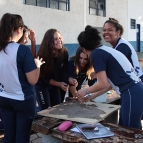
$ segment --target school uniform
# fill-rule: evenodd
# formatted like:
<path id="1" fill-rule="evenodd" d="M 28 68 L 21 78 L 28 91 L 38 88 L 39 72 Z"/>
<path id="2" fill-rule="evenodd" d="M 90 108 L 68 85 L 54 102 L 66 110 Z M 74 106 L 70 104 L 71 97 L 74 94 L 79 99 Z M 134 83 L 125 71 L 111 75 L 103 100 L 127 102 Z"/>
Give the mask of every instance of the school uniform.
<path id="1" fill-rule="evenodd" d="M 76 88 L 77 91 L 81 89 L 81 88 L 85 81 L 86 82 L 88 80 L 88 85 L 91 86 L 97 81 L 96 79 L 92 80 L 88 79 L 88 78 L 86 74 L 87 71 L 86 68 L 85 68 L 77 74 L 76 75 L 76 71 L 74 70 L 76 70 L 75 61 L 74 60 L 70 60 L 68 63 L 68 72 L 71 77 L 77 80 L 78 84 L 78 86 Z M 73 97 L 70 91 L 69 92 L 69 97 Z M 70 86 L 72 86 L 71 84 Z"/>
<path id="2" fill-rule="evenodd" d="M 30 50 L 29 48 L 23 45 L 18 44 L 18 43 L 13 42 L 11 43 L 10 43 L 6 46 L 5 51 L 0 51 L 0 105 L 3 123 L 4 125 L 4 132 L 5 136 L 4 141 L 7 142 L 15 142 L 15 136 L 16 138 L 16 142 L 19 143 L 25 143 L 29 142 L 29 140 L 30 136 L 29 136 L 33 119 L 35 114 L 35 91 L 34 86 L 29 83 L 26 76 L 26 73 L 30 72 L 36 69 L 37 68 Z"/>
<path id="3" fill-rule="evenodd" d="M 68 53 L 65 49 L 62 59 L 58 58 L 59 57 L 54 57 L 54 68 L 52 72 L 51 71 L 51 76 L 44 77 L 40 77 L 36 85 L 35 85 L 37 101 L 39 106 L 40 110 L 43 110 L 49 107 L 50 107 L 54 106 L 63 102 L 64 98 L 66 92 L 61 89 L 60 87 L 54 86 L 50 84 L 50 80 L 53 79 L 60 82 L 64 82 L 68 84 L 68 79 L 69 77 L 67 73 L 68 55 Z"/>
<path id="4" fill-rule="evenodd" d="M 137 74 L 141 79 L 143 82 L 143 73 L 140 67 L 137 54 L 135 50 L 131 44 L 129 42 L 122 38 L 119 38 L 119 39 L 115 47 L 112 47 L 115 49 L 119 51 L 125 55 L 130 62 L 134 68 Z"/>
<path id="5" fill-rule="evenodd" d="M 143 73 L 141 69 L 139 64 L 138 57 L 135 50 L 131 44 L 129 42 L 122 38 L 119 38 L 114 48 L 124 54 L 130 62 L 134 68 L 138 76 L 140 77 L 141 81 L 143 81 Z M 120 119 L 119 122 L 122 122 Z M 143 116 L 142 114 L 142 118 L 143 120 Z"/>
<path id="6" fill-rule="evenodd" d="M 117 92 L 120 93 L 120 94 L 122 101 L 121 105 L 122 123 L 123 126 L 131 127 L 135 128 L 140 129 L 140 124 L 141 116 L 143 112 L 143 106 L 142 108 L 143 98 L 143 84 L 138 76 L 137 76 L 135 71 L 131 64 L 123 54 L 112 48 L 104 46 L 100 46 L 92 51 L 91 55 L 91 59 L 93 64 L 94 69 L 96 72 L 97 73 L 101 71 L 105 71 L 107 75 L 107 77 L 112 83 L 116 88 Z"/>

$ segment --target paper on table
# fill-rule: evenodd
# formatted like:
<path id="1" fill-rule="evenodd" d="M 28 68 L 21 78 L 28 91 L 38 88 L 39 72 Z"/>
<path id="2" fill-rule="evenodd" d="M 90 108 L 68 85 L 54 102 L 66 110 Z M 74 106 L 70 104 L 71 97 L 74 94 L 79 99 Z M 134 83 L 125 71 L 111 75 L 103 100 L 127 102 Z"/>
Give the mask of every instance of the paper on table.
<path id="1" fill-rule="evenodd" d="M 69 130 L 72 130 L 70 131 L 81 133 L 76 127 Z"/>

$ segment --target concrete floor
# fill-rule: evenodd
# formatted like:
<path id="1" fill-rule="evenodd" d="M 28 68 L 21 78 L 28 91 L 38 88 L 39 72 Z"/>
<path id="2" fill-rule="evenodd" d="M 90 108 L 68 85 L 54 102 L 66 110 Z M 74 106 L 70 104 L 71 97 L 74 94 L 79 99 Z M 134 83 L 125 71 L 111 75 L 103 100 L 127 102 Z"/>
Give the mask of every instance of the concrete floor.
<path id="1" fill-rule="evenodd" d="M 42 143 L 42 134 L 40 133 L 35 133 L 37 134 L 32 134 L 30 137 L 30 143 Z M 0 137 L 0 143 L 3 143 L 3 138 L 4 136 L 1 132 Z"/>

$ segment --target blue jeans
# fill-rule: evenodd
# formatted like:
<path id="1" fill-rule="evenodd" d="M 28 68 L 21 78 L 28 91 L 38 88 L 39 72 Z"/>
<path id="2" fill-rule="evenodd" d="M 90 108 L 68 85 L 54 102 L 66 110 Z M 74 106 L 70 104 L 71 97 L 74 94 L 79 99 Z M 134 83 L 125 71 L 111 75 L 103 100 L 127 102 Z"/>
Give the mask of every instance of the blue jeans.
<path id="1" fill-rule="evenodd" d="M 22 101 L 16 100 L 11 99 L 3 97 L 0 97 L 0 105 L 2 117 L 3 122 L 4 126 L 4 143 L 29 143 L 30 138 L 30 134 L 32 122 L 35 114 L 35 99 L 34 97 L 30 99 Z"/>

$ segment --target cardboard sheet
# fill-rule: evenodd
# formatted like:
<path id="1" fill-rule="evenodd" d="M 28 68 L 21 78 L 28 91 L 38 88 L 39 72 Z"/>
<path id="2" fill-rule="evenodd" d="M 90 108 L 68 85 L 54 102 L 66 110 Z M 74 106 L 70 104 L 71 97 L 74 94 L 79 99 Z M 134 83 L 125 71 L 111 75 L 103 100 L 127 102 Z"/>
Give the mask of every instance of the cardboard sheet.
<path id="1" fill-rule="evenodd" d="M 60 119 L 69 120 L 78 122 L 82 123 L 95 124 L 101 121 L 113 112 L 119 109 L 120 107 L 120 105 L 115 105 L 102 103 L 88 102 L 81 105 L 78 101 L 71 101 L 69 102 L 65 102 L 50 108 L 43 110 L 37 113 L 40 115 L 45 116 L 52 117 Z M 54 112 L 56 113 L 53 113 Z"/>

